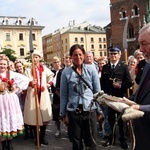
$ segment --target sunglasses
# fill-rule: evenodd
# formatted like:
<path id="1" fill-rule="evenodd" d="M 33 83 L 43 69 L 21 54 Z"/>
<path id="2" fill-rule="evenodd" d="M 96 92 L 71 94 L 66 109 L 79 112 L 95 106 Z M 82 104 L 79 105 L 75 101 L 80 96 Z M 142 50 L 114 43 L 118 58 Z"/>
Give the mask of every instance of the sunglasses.
<path id="1" fill-rule="evenodd" d="M 119 53 L 108 53 L 111 55 L 117 55 Z"/>

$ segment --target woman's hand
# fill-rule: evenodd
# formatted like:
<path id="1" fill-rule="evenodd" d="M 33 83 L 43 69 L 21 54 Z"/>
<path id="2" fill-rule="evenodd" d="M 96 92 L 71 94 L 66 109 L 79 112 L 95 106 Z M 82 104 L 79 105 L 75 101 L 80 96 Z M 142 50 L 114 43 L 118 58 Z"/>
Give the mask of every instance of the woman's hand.
<path id="1" fill-rule="evenodd" d="M 20 89 L 21 88 L 18 87 L 14 88 L 14 92 L 17 93 Z"/>
<path id="2" fill-rule="evenodd" d="M 68 115 L 66 115 L 63 120 L 63 122 L 67 127 L 69 124 L 69 119 Z"/>

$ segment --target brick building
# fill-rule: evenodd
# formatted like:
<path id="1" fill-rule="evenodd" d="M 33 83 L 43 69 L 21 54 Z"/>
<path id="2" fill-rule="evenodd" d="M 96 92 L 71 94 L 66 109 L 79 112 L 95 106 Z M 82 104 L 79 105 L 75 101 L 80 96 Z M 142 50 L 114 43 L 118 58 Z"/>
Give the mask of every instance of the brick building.
<path id="1" fill-rule="evenodd" d="M 149 8 L 150 0 L 110 0 L 110 3 L 111 23 L 104 28 L 106 28 L 107 44 L 108 48 L 110 46 L 115 46 L 119 47 L 123 52 L 123 37 L 124 33 L 127 33 L 126 39 L 127 45 L 127 54 L 128 56 L 134 53 L 135 50 L 138 44 L 137 40 L 138 36 L 138 32 L 141 27 L 147 22 L 149 22 L 149 15 L 148 13 L 150 9 Z M 124 32 L 124 28 L 126 23 L 127 20 L 127 32 Z M 128 18 L 129 16 L 129 20 Z"/>

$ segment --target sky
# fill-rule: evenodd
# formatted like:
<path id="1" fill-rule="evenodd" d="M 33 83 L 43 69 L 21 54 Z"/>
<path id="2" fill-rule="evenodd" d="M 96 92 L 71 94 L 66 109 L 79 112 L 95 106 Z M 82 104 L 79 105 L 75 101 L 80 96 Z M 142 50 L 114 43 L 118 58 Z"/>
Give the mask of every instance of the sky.
<path id="1" fill-rule="evenodd" d="M 103 27 L 110 23 L 110 8 L 109 3 L 110 5 L 110 0 L 0 0 L 0 7 L 1 5 L 0 12 L 0 16 L 12 16 L 19 17 L 19 16 L 28 18 L 26 19 L 28 20 L 34 18 L 38 23 L 40 25 L 45 27 L 42 31 L 42 36 L 52 33 L 56 30 L 68 26 L 69 22 L 75 20 L 76 25 L 77 24 L 82 23 L 86 21 L 90 24 L 99 26 Z"/>

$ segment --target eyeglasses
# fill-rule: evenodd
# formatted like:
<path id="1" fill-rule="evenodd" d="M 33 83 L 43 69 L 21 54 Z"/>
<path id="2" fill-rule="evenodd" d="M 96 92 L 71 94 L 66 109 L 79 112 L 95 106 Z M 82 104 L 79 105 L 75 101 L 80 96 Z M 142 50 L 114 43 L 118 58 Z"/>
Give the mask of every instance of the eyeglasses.
<path id="1" fill-rule="evenodd" d="M 57 61 L 52 63 L 56 63 L 55 64 L 60 62 L 61 61 Z"/>

